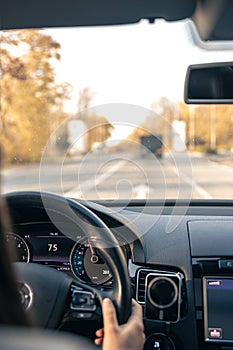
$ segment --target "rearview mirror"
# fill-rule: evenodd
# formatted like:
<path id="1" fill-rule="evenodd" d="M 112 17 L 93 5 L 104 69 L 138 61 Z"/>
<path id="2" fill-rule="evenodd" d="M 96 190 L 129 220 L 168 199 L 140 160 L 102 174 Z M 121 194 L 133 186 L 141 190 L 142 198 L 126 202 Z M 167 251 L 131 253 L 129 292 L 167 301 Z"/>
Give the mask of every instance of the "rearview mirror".
<path id="1" fill-rule="evenodd" d="M 204 64 L 192 65 L 188 67 L 185 80 L 184 99 L 187 104 L 229 104 L 233 103 L 233 62 L 227 62 L 225 63 L 218 63 Z"/>

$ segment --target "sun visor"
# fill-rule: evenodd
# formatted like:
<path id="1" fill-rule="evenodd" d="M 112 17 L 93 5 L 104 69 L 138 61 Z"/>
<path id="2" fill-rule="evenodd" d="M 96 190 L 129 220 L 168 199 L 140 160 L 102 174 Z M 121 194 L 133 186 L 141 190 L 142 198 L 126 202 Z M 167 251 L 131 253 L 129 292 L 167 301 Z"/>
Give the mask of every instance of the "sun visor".
<path id="1" fill-rule="evenodd" d="M 104 25 L 108 25 L 134 23 L 139 22 L 142 18 L 147 18 L 151 21 L 157 18 L 163 18 L 169 21 L 183 19 L 191 16 L 194 11 L 196 0 L 113 0 L 39 0 L 8 0 L 1 3 L 0 10 L 0 23 L 1 29 L 33 28 L 44 27 L 81 26 Z"/>

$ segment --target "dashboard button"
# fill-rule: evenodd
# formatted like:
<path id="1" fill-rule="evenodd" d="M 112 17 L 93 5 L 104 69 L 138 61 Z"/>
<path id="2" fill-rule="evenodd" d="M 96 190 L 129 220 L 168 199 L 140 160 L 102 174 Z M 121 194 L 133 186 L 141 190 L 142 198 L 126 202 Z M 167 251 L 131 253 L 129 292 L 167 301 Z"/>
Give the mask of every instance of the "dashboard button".
<path id="1" fill-rule="evenodd" d="M 146 340 L 144 346 L 144 350 L 175 350 L 175 346 L 172 340 L 167 335 L 160 333 L 153 333 L 155 334 L 151 334 Z"/>
<path id="2" fill-rule="evenodd" d="M 231 259 L 232 260 L 228 259 L 230 260 L 219 260 L 219 269 L 232 270 L 233 270 L 233 260 Z"/>

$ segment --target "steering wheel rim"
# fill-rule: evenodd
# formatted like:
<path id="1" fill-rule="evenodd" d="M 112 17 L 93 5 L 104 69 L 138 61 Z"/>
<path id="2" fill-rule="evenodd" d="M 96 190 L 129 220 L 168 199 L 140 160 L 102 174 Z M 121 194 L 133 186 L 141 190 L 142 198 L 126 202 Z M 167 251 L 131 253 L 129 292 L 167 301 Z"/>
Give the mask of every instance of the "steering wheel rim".
<path id="1" fill-rule="evenodd" d="M 59 215 L 76 225 L 79 228 L 85 229 L 85 235 L 89 238 L 93 237 L 93 233 L 95 234 L 96 240 L 95 244 L 100 254 L 108 265 L 113 275 L 113 289 L 110 295 L 115 305 L 119 323 L 121 324 L 126 322 L 130 314 L 131 306 L 131 286 L 126 261 L 122 250 L 110 229 L 105 224 L 99 217 L 83 205 L 74 200 L 65 198 L 59 195 L 51 193 L 41 192 L 23 191 L 25 192 L 15 192 L 7 194 L 5 196 L 10 212 L 20 220 L 20 209 L 39 208 L 44 209 L 50 220 L 55 224 L 53 221 Z M 59 229 L 64 229 L 66 224 L 67 223 L 63 223 L 63 227 L 59 227 Z M 74 240 L 74 236 L 70 237 L 70 233 L 65 235 Z M 99 289 L 97 293 L 99 295 Z"/>

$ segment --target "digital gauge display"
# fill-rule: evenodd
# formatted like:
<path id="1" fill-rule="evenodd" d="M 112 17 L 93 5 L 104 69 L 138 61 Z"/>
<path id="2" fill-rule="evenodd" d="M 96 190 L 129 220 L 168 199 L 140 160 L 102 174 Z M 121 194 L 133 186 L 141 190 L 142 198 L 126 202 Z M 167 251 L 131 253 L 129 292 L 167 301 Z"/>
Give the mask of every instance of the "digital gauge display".
<path id="1" fill-rule="evenodd" d="M 75 276 L 83 282 L 97 284 L 103 284 L 111 280 L 112 276 L 108 266 L 98 254 L 92 244 L 90 240 L 91 239 L 83 238 L 75 244 L 72 250 L 70 258 L 71 267 L 73 272 Z"/>
<path id="2" fill-rule="evenodd" d="M 30 238 L 29 240 L 33 248 L 33 262 L 41 262 L 45 261 L 49 263 L 50 262 L 69 262 L 69 255 L 73 245 L 75 241 L 72 241 L 63 236 L 40 235 L 38 235 Z"/>

